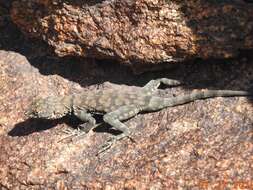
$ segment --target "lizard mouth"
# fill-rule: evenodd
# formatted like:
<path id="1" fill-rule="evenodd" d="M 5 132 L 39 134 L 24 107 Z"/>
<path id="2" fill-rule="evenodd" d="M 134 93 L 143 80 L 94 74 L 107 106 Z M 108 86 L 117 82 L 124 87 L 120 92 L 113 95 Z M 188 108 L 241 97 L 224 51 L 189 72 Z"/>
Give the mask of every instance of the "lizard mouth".
<path id="1" fill-rule="evenodd" d="M 38 117 L 38 113 L 33 111 L 34 110 L 29 110 L 31 109 L 27 110 L 24 114 L 26 117 L 33 118 L 37 118 Z"/>

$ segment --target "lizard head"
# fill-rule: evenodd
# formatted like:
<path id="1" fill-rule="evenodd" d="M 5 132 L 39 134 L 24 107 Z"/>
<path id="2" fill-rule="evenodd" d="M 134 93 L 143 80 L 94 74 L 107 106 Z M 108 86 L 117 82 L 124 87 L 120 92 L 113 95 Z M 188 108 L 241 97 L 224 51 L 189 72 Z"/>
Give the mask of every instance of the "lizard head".
<path id="1" fill-rule="evenodd" d="M 64 98 L 56 96 L 48 96 L 50 97 L 42 98 L 36 98 L 31 104 L 25 115 L 31 118 L 51 119 L 55 119 L 60 118 L 67 114 L 69 111 L 69 106 L 64 103 Z"/>

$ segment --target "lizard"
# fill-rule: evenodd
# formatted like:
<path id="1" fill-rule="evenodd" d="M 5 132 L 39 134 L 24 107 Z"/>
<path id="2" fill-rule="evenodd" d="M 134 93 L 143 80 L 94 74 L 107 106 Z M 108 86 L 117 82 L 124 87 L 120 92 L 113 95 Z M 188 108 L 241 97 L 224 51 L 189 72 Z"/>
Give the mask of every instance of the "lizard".
<path id="1" fill-rule="evenodd" d="M 144 87 L 137 90 L 124 90 L 106 89 L 102 90 L 88 91 L 76 94 L 61 96 L 49 96 L 45 98 L 36 98 L 31 104 L 26 114 L 29 118 L 56 119 L 61 118 L 66 115 L 73 114 L 84 123 L 79 127 L 86 133 L 93 127 L 97 126 L 95 118 L 92 116 L 95 114 L 103 114 L 103 121 L 113 127 L 113 128 L 122 132 L 121 134 L 117 135 L 107 142 L 101 152 L 107 149 L 115 142 L 125 137 L 129 137 L 131 140 L 130 131 L 123 121 L 127 120 L 137 115 L 138 113 L 158 111 L 167 107 L 171 107 L 185 104 L 197 100 L 218 97 L 245 96 L 253 96 L 252 93 L 245 91 L 223 90 L 208 90 L 193 92 L 189 94 L 182 95 L 165 98 L 154 95 L 161 83 L 170 86 L 176 86 L 181 85 L 180 81 L 166 78 L 160 78 L 149 81 Z"/>

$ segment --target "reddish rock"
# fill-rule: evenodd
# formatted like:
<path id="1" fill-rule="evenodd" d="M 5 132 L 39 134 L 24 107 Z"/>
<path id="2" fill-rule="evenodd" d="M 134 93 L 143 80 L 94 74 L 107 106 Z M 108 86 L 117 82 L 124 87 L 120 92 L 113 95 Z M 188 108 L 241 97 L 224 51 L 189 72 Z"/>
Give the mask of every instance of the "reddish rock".
<path id="1" fill-rule="evenodd" d="M 120 141 L 103 155 L 95 156 L 99 149 L 113 134 L 104 126 L 78 139 L 69 139 L 61 140 L 66 136 L 61 131 L 77 124 L 77 120 L 68 118 L 55 121 L 27 120 L 24 113 L 32 100 L 37 95 L 46 96 L 51 94 L 60 95 L 98 88 L 128 88 L 124 85 L 114 85 L 107 82 L 99 85 L 99 81 L 117 81 L 122 84 L 128 83 L 132 85 L 138 81 L 124 68 L 116 68 L 108 63 L 107 67 L 90 67 L 90 68 L 71 66 L 70 62 L 63 65 L 54 63 L 50 60 L 41 60 L 35 63 L 15 52 L 0 51 L 0 103 L 0 189 L 116 189 L 217 189 L 222 188 L 235 189 L 239 188 L 252 189 L 252 155 L 253 145 L 252 141 L 253 113 L 252 100 L 242 97 L 238 98 L 219 98 L 197 101 L 193 103 L 162 110 L 158 112 L 139 115 L 126 122 L 137 142 L 134 143 L 127 139 Z M 192 88 L 239 89 L 249 89 L 253 76 L 252 59 L 243 59 L 226 64 L 193 64 L 170 71 L 158 72 L 155 77 L 169 77 L 181 80 L 189 85 L 181 87 L 159 91 L 159 96 L 170 96 L 189 92 Z M 146 75 L 141 75 L 137 79 L 146 81 L 150 80 Z M 90 82 L 95 84 L 87 86 Z"/>
<path id="2" fill-rule="evenodd" d="M 11 13 L 12 19 L 17 25 L 27 36 L 39 38 L 44 40 L 53 47 L 56 53 L 60 56 L 65 56 L 69 55 L 89 57 L 101 59 L 112 59 L 129 65 L 138 72 L 142 72 L 154 68 L 149 65 L 154 65 L 159 68 L 167 66 L 171 63 L 197 58 L 209 59 L 210 58 L 230 58 L 236 56 L 240 49 L 248 49 L 253 47 L 253 5 L 242 0 L 236 1 L 222 1 L 184 0 L 180 1 L 176 0 L 131 0 L 125 1 L 119 0 L 109 1 L 80 1 L 70 0 L 66 1 L 52 0 L 18 0 L 13 3 Z"/>

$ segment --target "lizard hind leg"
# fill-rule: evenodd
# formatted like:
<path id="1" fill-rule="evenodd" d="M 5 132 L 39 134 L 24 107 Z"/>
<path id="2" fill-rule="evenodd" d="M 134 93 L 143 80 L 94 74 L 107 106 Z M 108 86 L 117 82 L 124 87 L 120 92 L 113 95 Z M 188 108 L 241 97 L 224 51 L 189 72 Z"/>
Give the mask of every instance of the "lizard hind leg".
<path id="1" fill-rule="evenodd" d="M 183 84 L 180 81 L 172 79 L 164 78 L 159 78 L 161 79 L 152 80 L 147 83 L 142 89 L 145 95 L 146 94 L 150 94 L 150 95 L 159 87 L 161 83 L 166 85 L 169 86 L 177 86 Z"/>
<path id="2" fill-rule="evenodd" d="M 131 140 L 130 133 L 130 132 L 127 126 L 123 123 L 121 121 L 129 119 L 134 116 L 138 114 L 141 110 L 141 109 L 134 105 L 125 105 L 127 106 L 123 106 L 114 111 L 108 113 L 103 116 L 103 120 L 114 128 L 121 131 L 122 133 L 116 136 L 111 139 L 105 144 L 102 146 L 102 150 L 99 151 L 99 154 L 105 151 L 111 147 L 115 142 L 120 140 L 126 137 L 129 137 Z"/>

